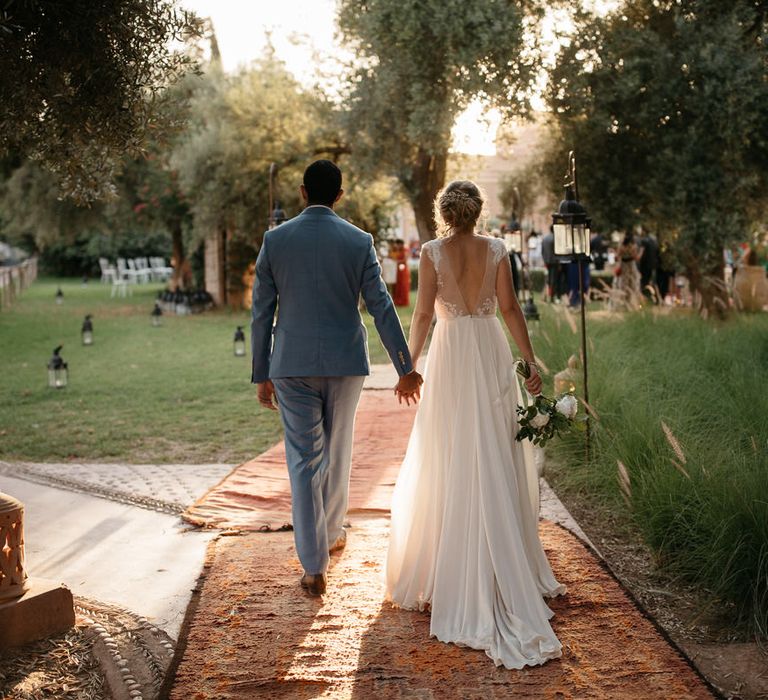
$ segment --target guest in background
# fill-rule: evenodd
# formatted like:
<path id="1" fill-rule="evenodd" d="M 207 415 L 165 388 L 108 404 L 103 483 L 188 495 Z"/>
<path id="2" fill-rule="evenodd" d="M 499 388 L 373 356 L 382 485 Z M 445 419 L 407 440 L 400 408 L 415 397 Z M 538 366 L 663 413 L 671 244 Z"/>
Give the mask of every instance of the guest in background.
<path id="1" fill-rule="evenodd" d="M 396 306 L 409 306 L 410 300 L 410 271 L 408 265 L 408 255 L 403 239 L 397 239 L 395 242 L 394 253 L 393 257 L 397 264 L 397 273 L 393 299 Z"/>
<path id="2" fill-rule="evenodd" d="M 591 235 L 590 242 L 591 255 L 596 271 L 602 271 L 605 267 L 607 256 L 607 247 L 602 233 L 596 232 Z"/>
<path id="3" fill-rule="evenodd" d="M 640 275 L 640 287 L 643 294 L 651 300 L 654 296 L 654 288 L 656 281 L 656 273 L 659 263 L 659 245 L 655 236 L 651 232 L 640 239 L 638 267 Z"/>
<path id="4" fill-rule="evenodd" d="M 577 258 L 566 264 L 567 272 L 569 308 L 578 308 L 580 304 L 589 299 L 590 277 L 590 262 L 589 258 L 582 260 Z M 583 298 L 581 297 L 579 286 L 579 265 L 582 269 Z"/>
<path id="5" fill-rule="evenodd" d="M 395 245 L 393 240 L 389 240 L 387 246 L 386 255 L 381 259 L 382 275 L 383 279 L 391 296 L 394 296 L 394 292 L 397 279 L 397 274 L 398 264 L 395 258 Z"/>
<path id="6" fill-rule="evenodd" d="M 616 287 L 622 294 L 623 300 L 628 306 L 633 307 L 639 304 L 640 290 L 640 277 L 637 262 L 641 254 L 635 240 L 632 230 L 628 228 L 621 243 L 617 249 L 618 264 L 614 272 L 616 279 Z"/>
<path id="7" fill-rule="evenodd" d="M 554 251 L 554 238 L 553 227 L 550 225 L 550 230 L 542 237 L 540 246 L 541 256 L 542 260 L 547 272 L 546 277 L 546 283 L 545 300 L 550 303 L 554 301 L 557 291 L 558 275 L 560 264 L 558 259 Z"/>
<path id="8" fill-rule="evenodd" d="M 542 237 L 537 232 L 532 231 L 527 240 L 527 262 L 529 270 L 536 268 L 540 268 L 544 266 L 541 251 L 541 245 Z"/>
<path id="9" fill-rule="evenodd" d="M 750 249 L 736 271 L 734 282 L 734 299 L 738 309 L 744 311 L 762 311 L 768 304 L 768 279 L 766 275 L 766 270 L 759 262 L 758 255 L 754 249 Z"/>
<path id="10" fill-rule="evenodd" d="M 659 299 L 660 303 L 664 303 L 671 294 L 671 284 L 675 277 L 675 268 L 673 255 L 667 243 L 662 243 L 659 250 L 658 263 L 656 270 L 656 282 L 659 293 Z"/>

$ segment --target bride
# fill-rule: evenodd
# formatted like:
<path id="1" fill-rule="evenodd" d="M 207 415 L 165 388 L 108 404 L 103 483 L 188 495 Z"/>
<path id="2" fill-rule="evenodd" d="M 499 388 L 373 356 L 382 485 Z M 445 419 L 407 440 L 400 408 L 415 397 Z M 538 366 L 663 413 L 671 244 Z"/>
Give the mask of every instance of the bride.
<path id="1" fill-rule="evenodd" d="M 496 313 L 498 306 L 515 343 L 532 370 L 525 388 L 534 395 L 542 388 L 525 322 L 514 292 L 509 260 L 503 241 L 474 233 L 484 202 L 478 187 L 470 181 L 453 181 L 437 197 L 435 209 L 441 228 L 439 238 L 423 245 L 420 263 L 418 296 L 408 343 L 415 364 L 424 348 L 434 311 L 438 318 L 428 353 L 423 394 L 393 496 L 387 570 L 387 599 L 403 609 L 431 609 L 430 634 L 437 639 L 484 650 L 495 664 L 517 669 L 561 656 L 561 645 L 548 622 L 553 614 L 541 597 L 561 595 L 566 589 L 555 580 L 538 537 L 538 480 L 529 445 L 514 441 L 519 390 L 510 349 Z"/>

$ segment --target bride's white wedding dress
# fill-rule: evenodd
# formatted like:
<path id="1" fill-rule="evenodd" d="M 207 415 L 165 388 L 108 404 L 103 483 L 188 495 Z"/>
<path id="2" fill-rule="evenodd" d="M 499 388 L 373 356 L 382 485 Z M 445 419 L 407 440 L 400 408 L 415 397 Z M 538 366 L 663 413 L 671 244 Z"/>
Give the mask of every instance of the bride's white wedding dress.
<path id="1" fill-rule="evenodd" d="M 427 358 L 423 395 L 393 496 L 387 568 L 387 599 L 403 608 L 423 610 L 428 604 L 431 612 L 431 635 L 440 640 L 484 650 L 497 666 L 520 668 L 561 656 L 561 645 L 548 622 L 553 614 L 541 597 L 562 594 L 566 589 L 556 581 L 538 537 L 538 477 L 529 443 L 515 442 L 517 405 L 520 391 L 508 342 L 497 317 L 496 282 L 499 264 L 509 264 L 504 242 L 488 237 L 486 268 L 477 303 L 470 308 L 463 297 L 444 247 L 450 244 L 451 238 L 428 242 L 422 250 L 435 269 L 437 320 Z"/>

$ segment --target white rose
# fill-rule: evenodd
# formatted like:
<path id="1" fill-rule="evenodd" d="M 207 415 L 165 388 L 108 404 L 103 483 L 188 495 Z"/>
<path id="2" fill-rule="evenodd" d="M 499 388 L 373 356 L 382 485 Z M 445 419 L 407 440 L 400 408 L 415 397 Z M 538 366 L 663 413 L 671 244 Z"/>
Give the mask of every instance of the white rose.
<path id="1" fill-rule="evenodd" d="M 548 413 L 539 411 L 529 422 L 532 427 L 536 429 L 542 428 L 548 424 L 550 420 L 550 416 Z"/>
<path id="2" fill-rule="evenodd" d="M 578 408 L 578 401 L 575 396 L 568 394 L 558 400 L 555 407 L 558 412 L 568 419 L 572 419 L 576 416 Z"/>

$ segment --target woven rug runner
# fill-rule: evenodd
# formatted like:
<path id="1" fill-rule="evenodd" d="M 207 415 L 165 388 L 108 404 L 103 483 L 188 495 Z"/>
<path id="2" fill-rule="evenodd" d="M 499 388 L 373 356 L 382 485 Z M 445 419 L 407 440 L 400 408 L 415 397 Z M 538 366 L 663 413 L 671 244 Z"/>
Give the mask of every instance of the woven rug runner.
<path id="1" fill-rule="evenodd" d="M 541 537 L 557 578 L 569 587 L 568 594 L 551 602 L 554 629 L 564 645 L 564 656 L 539 667 L 513 671 L 495 667 L 483 652 L 444 644 L 429 638 L 429 614 L 397 610 L 383 602 L 383 565 L 387 547 L 389 503 L 414 416 L 414 409 L 401 407 L 387 391 L 365 391 L 357 416 L 350 500 L 351 512 L 347 547 L 331 560 L 327 594 L 321 599 L 307 597 L 298 585 L 301 569 L 290 532 L 256 533 L 264 525 L 277 526 L 290 521 L 290 494 L 281 444 L 239 467 L 189 509 L 183 517 L 196 524 L 231 529 L 241 534 L 212 541 L 200 584 L 187 613 L 173 667 L 161 697 L 182 700 L 219 700 L 263 698 L 293 700 L 324 698 L 363 700 L 397 698 L 473 699 L 500 698 L 682 698 L 712 698 L 709 687 L 639 609 L 601 562 L 572 534 L 551 522 L 541 521 Z"/>
<path id="2" fill-rule="evenodd" d="M 382 570 L 388 534 L 387 518 L 353 518 L 346 549 L 332 559 L 326 595 L 321 599 L 307 597 L 298 586 L 301 569 L 294 552 L 291 532 L 249 533 L 235 537 L 222 537 L 211 543 L 202 586 L 191 607 L 180 642 L 175 682 L 165 692 L 175 700 L 217 700 L 265 698 L 284 700 L 322 698 L 366 700 L 396 698 L 472 699 L 515 698 L 560 698 L 695 699 L 713 697 L 703 681 L 635 605 L 615 579 L 577 538 L 557 525 L 542 520 L 540 533 L 557 578 L 568 586 L 568 594 L 551 602 L 554 629 L 564 646 L 563 658 L 517 672 L 495 667 L 483 652 L 438 642 L 429 638 L 429 614 L 395 609 L 383 602 Z"/>
<path id="3" fill-rule="evenodd" d="M 367 390 L 363 393 L 356 417 L 353 461 L 350 484 L 349 514 L 388 514 L 393 489 L 404 454 L 415 414 L 415 406 L 399 405 L 390 390 Z M 291 521 L 290 487 L 286 467 L 284 446 L 282 442 L 257 457 L 237 467 L 217 485 L 186 510 L 181 517 L 196 526 L 256 530 L 266 527 L 275 528 Z"/>

